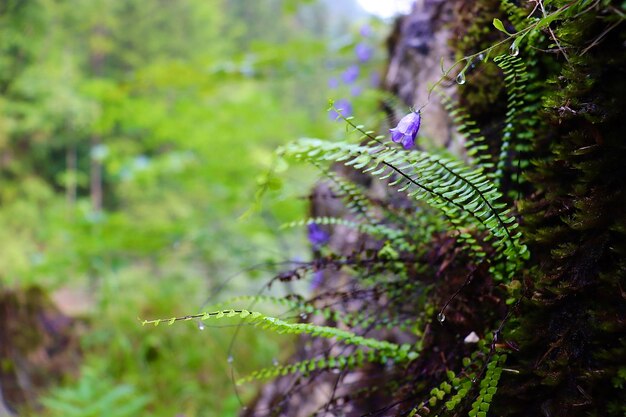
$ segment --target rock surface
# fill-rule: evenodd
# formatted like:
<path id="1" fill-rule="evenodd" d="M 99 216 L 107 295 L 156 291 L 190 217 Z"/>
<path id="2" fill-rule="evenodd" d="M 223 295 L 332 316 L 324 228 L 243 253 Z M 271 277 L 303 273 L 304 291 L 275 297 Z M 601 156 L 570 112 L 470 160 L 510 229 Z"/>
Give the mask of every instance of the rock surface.
<path id="1" fill-rule="evenodd" d="M 388 39 L 388 66 L 383 81 L 383 88 L 398 97 L 402 103 L 398 109 L 386 108 L 391 113 L 410 107 L 417 109 L 428 103 L 422 111 L 423 123 L 420 135 L 425 135 L 433 142 L 453 149 L 456 139 L 448 115 L 434 93 L 429 97 L 428 86 L 438 81 L 442 77 L 441 65 L 448 67 L 454 62 L 448 42 L 452 32 L 448 26 L 453 18 L 452 2 L 440 0 L 418 0 L 409 15 L 398 18 Z M 333 410 L 324 407 L 332 397 L 336 398 L 352 394 L 344 390 L 349 386 L 353 393 L 366 388 L 369 380 L 362 375 L 367 372 L 367 367 L 353 371 L 336 374 L 325 372 L 308 378 L 303 382 L 296 376 L 282 377 L 264 385 L 256 400 L 242 412 L 242 416 L 248 417 L 281 415 L 299 417 L 312 416 L 334 416 Z M 311 216 L 345 217 L 347 213 L 338 200 L 324 197 L 332 193 L 327 184 L 321 183 L 313 190 L 311 202 Z M 368 243 L 353 229 L 338 226 L 333 228 L 330 244 L 334 252 L 346 255 Z M 311 352 L 327 352 L 331 354 L 347 353 L 336 346 L 332 347 L 328 341 L 308 338 L 300 338 L 294 355 L 288 362 L 292 363 L 311 356 Z M 363 184 L 368 187 L 370 196 L 376 199 L 398 198 L 396 193 L 390 196 L 386 188 L 375 182 Z M 350 279 L 345 273 L 325 271 L 323 283 L 345 283 Z M 346 415 L 362 415 L 372 410 L 367 408 L 357 409 L 356 403 L 338 404 Z M 448 79 L 443 81 L 442 88 L 448 94 L 453 94 L 456 84 Z M 337 170 L 343 175 L 354 176 L 359 183 L 359 174 L 338 165 Z M 391 119 L 400 119 L 404 114 L 391 114 Z M 298 390 L 293 390 L 293 385 L 303 383 Z M 340 379 L 342 388 L 336 389 Z"/>

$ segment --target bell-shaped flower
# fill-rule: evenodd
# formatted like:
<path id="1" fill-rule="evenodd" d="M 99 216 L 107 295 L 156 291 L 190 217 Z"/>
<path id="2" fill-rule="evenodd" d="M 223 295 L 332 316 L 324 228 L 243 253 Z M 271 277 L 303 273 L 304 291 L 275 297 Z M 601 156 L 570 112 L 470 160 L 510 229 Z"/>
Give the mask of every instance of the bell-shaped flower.
<path id="1" fill-rule="evenodd" d="M 356 65 L 352 65 L 346 69 L 341 75 L 342 79 L 345 84 L 351 84 L 355 82 L 359 75 L 359 67 Z"/>
<path id="2" fill-rule="evenodd" d="M 371 47 L 364 43 L 360 43 L 355 46 L 355 53 L 359 62 L 364 63 L 369 61 L 372 57 L 374 51 Z"/>
<path id="3" fill-rule="evenodd" d="M 405 149 L 411 149 L 415 144 L 415 140 L 421 124 L 421 116 L 419 112 L 412 112 L 401 119 L 396 127 L 390 130 L 393 142 L 401 143 Z"/>
<path id="4" fill-rule="evenodd" d="M 324 245 L 328 242 L 330 237 L 328 233 L 321 228 L 318 224 L 314 223 L 310 223 L 308 226 L 308 239 L 314 248 L 318 248 Z"/>

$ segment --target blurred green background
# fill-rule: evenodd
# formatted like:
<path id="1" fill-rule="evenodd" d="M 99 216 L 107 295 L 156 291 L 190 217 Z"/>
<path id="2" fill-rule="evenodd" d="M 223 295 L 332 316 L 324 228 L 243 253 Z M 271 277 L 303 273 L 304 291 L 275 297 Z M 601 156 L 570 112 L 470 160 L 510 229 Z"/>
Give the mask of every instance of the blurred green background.
<path id="1" fill-rule="evenodd" d="M 339 137 L 346 128 L 328 118 L 326 100 L 350 97 L 355 113 L 365 120 L 373 116 L 377 95 L 370 87 L 382 58 L 380 32 L 385 25 L 368 17 L 354 1 L 238 0 L 4 0 L 0 2 L 0 289 L 20 291 L 36 285 L 55 301 L 62 312 L 80 323 L 78 334 L 81 352 L 79 371 L 69 374 L 44 394 L 42 409 L 22 404 L 18 408 L 23 415 L 60 416 L 233 416 L 240 407 L 232 384 L 228 353 L 234 328 L 200 329 L 193 323 L 159 328 L 141 328 L 138 318 L 168 317 L 200 312 L 207 301 L 217 302 L 236 294 L 254 294 L 271 278 L 273 269 L 252 266 L 310 257 L 304 230 L 278 231 L 280 224 L 307 216 L 306 194 L 315 179 L 314 172 L 292 169 L 284 174 L 285 184 L 251 215 L 240 218 L 254 204 L 256 191 L 271 163 L 273 148 L 299 136 Z M 240 375 L 288 356 L 290 341 L 258 331 L 242 331 L 233 345 L 234 369 Z M 363 41 L 376 48 L 375 59 L 363 64 L 356 84 L 328 88 L 355 59 L 354 46 Z M 239 389 L 244 402 L 254 396 L 254 386 Z M 3 357 L 2 367 L 7 373 L 16 365 Z M 375 36 L 362 30 L 365 23 L 374 28 Z M 5 403 L 12 405 L 5 390 Z"/>

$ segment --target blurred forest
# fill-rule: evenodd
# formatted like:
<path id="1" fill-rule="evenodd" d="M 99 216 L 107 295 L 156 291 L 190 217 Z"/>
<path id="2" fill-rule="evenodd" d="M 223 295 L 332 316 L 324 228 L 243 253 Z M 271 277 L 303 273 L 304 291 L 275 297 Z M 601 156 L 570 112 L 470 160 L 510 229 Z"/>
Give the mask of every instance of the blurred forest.
<path id="1" fill-rule="evenodd" d="M 196 416 L 233 415 L 240 406 L 230 382 L 227 359 L 232 329 L 208 329 L 200 333 L 196 324 L 145 332 L 136 319 L 199 312 L 204 302 L 220 300 L 221 294 L 252 293 L 267 280 L 258 279 L 265 269 L 251 267 L 309 256 L 303 230 L 277 233 L 280 223 L 303 217 L 308 199 L 284 197 L 304 194 L 315 178 L 306 171 L 291 171 L 289 184 L 256 214 L 245 217 L 277 145 L 301 135 L 332 137 L 344 129 L 325 114 L 328 98 L 348 92 L 327 88 L 328 79 L 355 61 L 353 50 L 366 17 L 354 2 L 335 2 L 215 0 L 144 1 L 140 0 L 6 0 L 0 2 L 0 300 L 2 328 L 0 332 L 0 413 L 47 416 Z M 234 347 L 237 365 L 247 371 L 278 357 L 281 345 L 289 341 L 255 331 L 242 333 Z M 372 116 L 376 93 L 359 91 L 352 104 Z M 50 346 L 73 353 L 55 355 Z M 244 400 L 253 393 L 243 390 Z"/>
<path id="2" fill-rule="evenodd" d="M 620 0 L 540 0 L 418 1 L 395 22 L 373 17 L 360 8 L 411 2 L 356 0 L 0 0 L 0 416 L 85 417 L 174 417 L 282 415 L 525 416 L 622 416 L 626 411 L 625 271 L 626 235 L 623 132 L 626 3 Z"/>

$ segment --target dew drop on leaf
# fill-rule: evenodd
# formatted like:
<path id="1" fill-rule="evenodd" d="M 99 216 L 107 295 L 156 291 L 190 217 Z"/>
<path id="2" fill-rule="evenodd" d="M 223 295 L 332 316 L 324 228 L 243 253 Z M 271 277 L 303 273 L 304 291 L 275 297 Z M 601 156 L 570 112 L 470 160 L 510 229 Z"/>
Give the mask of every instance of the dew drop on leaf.
<path id="1" fill-rule="evenodd" d="M 510 55 L 514 57 L 519 55 L 519 48 L 515 43 L 513 44 L 512 44 L 509 51 Z"/>
<path id="2" fill-rule="evenodd" d="M 229 355 L 227 359 L 227 362 L 230 364 L 232 364 L 234 360 L 232 355 Z"/>
<path id="3" fill-rule="evenodd" d="M 205 330 L 206 327 L 204 323 L 200 321 L 201 322 L 198 322 L 197 326 L 200 331 Z"/>
<path id="4" fill-rule="evenodd" d="M 465 84 L 466 81 L 465 74 L 466 73 L 462 72 L 457 75 L 456 80 L 457 84 L 461 85 Z"/>

